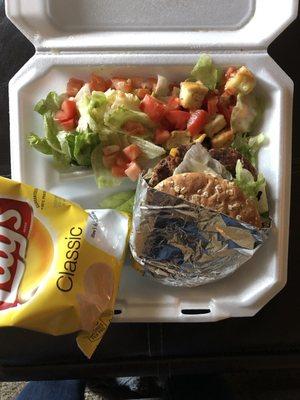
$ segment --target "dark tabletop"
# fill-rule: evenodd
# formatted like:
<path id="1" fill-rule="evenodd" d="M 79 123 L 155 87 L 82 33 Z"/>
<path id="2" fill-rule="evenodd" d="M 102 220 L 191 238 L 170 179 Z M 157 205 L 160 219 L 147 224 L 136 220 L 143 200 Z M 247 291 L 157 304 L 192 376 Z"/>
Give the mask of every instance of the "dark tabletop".
<path id="1" fill-rule="evenodd" d="M 300 65 L 299 48 L 300 26 L 298 18 L 270 47 L 268 52 L 295 82 L 293 134 L 292 190 L 288 282 L 284 290 L 266 305 L 255 317 L 230 319 L 215 323 L 187 324 L 112 324 L 91 361 L 87 361 L 76 347 L 74 336 L 54 337 L 13 328 L 0 330 L 0 380 L 61 378 L 82 376 L 90 378 L 105 375 L 121 376 L 184 373 L 203 371 L 220 371 L 283 368 L 300 368 L 300 246 L 297 242 L 299 222 L 300 186 L 300 98 L 298 91 L 300 84 Z M 34 53 L 34 48 L 5 17 L 3 4 L 0 0 L 0 52 L 1 56 L 0 75 L 0 175 L 10 176 L 9 156 L 9 135 L 7 86 L 10 79 Z"/>

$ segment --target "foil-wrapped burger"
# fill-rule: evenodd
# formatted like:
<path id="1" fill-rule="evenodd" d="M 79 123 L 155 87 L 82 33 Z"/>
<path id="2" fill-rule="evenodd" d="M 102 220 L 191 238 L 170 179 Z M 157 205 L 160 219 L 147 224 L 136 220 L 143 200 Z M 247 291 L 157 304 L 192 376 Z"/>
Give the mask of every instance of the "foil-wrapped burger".
<path id="1" fill-rule="evenodd" d="M 240 168 L 253 176 L 253 182 L 257 182 L 257 172 L 254 166 L 234 148 L 213 149 L 209 151 L 199 143 L 191 145 L 177 148 L 176 153 L 161 160 L 156 166 L 141 177 L 137 188 L 133 216 L 133 226 L 130 242 L 131 251 L 140 271 L 158 281 L 168 285 L 189 287 L 212 282 L 225 277 L 234 272 L 241 265 L 251 258 L 256 251 L 266 239 L 270 226 L 270 219 L 261 217 L 260 202 L 263 196 L 265 201 L 265 192 L 258 191 L 257 197 L 249 196 L 240 186 L 236 174 Z"/>

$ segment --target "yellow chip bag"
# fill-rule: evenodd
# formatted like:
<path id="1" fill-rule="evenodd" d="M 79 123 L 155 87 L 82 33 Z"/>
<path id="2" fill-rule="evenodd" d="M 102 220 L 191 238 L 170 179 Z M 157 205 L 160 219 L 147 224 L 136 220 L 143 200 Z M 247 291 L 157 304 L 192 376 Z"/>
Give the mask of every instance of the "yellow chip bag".
<path id="1" fill-rule="evenodd" d="M 15 326 L 55 335 L 61 335 L 78 331 L 77 344 L 87 357 L 91 357 L 112 319 L 121 270 L 124 260 L 129 228 L 129 221 L 126 215 L 113 210 L 95 210 L 85 211 L 76 204 L 39 189 L 1 177 L 0 178 L 0 326 Z"/>

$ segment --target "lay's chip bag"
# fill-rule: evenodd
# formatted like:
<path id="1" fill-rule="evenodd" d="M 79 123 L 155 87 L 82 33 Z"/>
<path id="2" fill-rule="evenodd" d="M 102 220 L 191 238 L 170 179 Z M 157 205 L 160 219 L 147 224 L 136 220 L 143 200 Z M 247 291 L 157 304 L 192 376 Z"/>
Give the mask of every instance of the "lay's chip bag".
<path id="1" fill-rule="evenodd" d="M 113 210 L 95 210 L 85 211 L 76 204 L 39 189 L 1 177 L 0 178 L 0 326 L 16 326 L 55 335 L 61 335 L 78 331 L 77 344 L 87 357 L 91 356 L 104 334 L 112 318 L 128 238 L 129 222 L 127 215 Z"/>

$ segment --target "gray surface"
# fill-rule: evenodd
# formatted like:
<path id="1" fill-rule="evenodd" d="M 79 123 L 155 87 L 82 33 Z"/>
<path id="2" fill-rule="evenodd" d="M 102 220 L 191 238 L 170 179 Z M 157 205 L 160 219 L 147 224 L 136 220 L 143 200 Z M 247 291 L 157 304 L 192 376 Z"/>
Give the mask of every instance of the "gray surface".
<path id="1" fill-rule="evenodd" d="M 48 15 L 52 24 L 64 31 L 80 32 L 84 31 L 103 30 L 132 30 L 149 29 L 154 30 L 158 28 L 163 30 L 174 29 L 184 29 L 188 28 L 199 29 L 235 29 L 245 24 L 250 18 L 254 11 L 255 0 L 145 0 L 83 0 L 80 2 L 76 2 L 76 7 L 73 6 L 74 0 L 47 0 Z"/>

